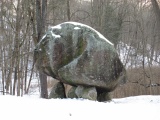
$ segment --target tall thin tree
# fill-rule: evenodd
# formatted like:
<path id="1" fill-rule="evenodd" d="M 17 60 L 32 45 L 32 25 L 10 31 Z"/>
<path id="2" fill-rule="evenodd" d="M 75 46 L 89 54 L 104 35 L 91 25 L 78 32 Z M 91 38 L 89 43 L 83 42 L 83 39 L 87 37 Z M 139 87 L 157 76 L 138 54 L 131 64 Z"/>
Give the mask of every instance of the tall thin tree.
<path id="1" fill-rule="evenodd" d="M 36 0 L 36 14 L 37 30 L 37 42 L 39 42 L 41 38 L 45 31 L 46 18 L 47 12 L 47 0 Z M 39 73 L 40 80 L 41 90 L 41 97 L 44 98 L 48 98 L 47 83 L 47 76 L 45 74 L 41 73 Z"/>
<path id="2" fill-rule="evenodd" d="M 159 32 L 160 30 L 160 10 L 157 0 L 151 0 L 152 6 L 153 6 L 153 10 L 155 14 L 158 28 Z"/>

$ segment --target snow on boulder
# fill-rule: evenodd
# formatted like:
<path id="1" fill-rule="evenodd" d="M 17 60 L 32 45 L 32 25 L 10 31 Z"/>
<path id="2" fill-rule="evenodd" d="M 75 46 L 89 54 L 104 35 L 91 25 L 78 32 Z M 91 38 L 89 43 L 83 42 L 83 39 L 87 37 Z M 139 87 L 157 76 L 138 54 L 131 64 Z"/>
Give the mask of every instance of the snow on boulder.
<path id="1" fill-rule="evenodd" d="M 120 83 L 124 83 L 126 78 L 126 72 L 124 67 L 118 56 L 113 44 L 97 31 L 90 27 L 86 25 L 80 23 L 72 22 L 66 22 L 53 27 L 50 27 L 39 43 L 38 43 L 34 52 L 34 61 L 35 59 L 37 69 L 42 72 L 64 83 L 69 84 L 73 86 L 79 86 L 79 85 L 87 87 L 87 86 L 96 88 L 98 95 L 105 92 L 109 92 L 114 90 Z"/>

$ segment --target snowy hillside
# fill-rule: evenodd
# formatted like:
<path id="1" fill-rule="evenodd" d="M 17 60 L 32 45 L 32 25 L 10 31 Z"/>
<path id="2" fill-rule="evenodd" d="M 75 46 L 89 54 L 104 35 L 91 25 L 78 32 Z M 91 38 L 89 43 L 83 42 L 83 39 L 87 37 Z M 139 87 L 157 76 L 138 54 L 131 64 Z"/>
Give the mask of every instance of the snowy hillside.
<path id="1" fill-rule="evenodd" d="M 143 96 L 131 97 L 119 99 L 114 99 L 110 102 L 102 103 L 104 102 L 99 102 L 80 99 L 49 99 L 49 100 L 26 96 L 24 97 L 4 96 L 0 95 L 0 119 L 5 120 L 38 120 L 103 120 L 156 120 L 160 120 L 160 96 Z"/>
<path id="2" fill-rule="evenodd" d="M 117 50 L 120 58 L 122 62 L 125 66 L 127 68 L 132 67 L 130 66 L 135 67 L 142 66 L 142 63 L 143 59 L 144 59 L 144 63 L 146 66 L 149 65 L 150 62 L 152 65 L 159 66 L 160 60 L 160 54 L 156 54 L 156 51 L 154 51 L 154 55 L 152 57 L 151 48 L 153 46 L 148 45 L 147 49 L 146 53 L 147 51 L 147 55 L 144 56 L 144 58 L 143 58 L 143 54 L 139 54 L 137 50 L 137 48 L 135 48 L 129 45 L 122 42 L 120 42 L 117 47 Z M 151 58 L 153 59 L 150 59 Z"/>

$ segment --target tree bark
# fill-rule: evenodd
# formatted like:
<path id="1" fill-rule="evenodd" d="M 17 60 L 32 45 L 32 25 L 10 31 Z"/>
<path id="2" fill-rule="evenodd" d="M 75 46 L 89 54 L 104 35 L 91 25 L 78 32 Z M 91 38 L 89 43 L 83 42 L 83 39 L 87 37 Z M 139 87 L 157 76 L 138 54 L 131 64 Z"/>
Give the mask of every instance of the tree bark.
<path id="1" fill-rule="evenodd" d="M 47 76 L 45 74 L 41 73 L 39 73 L 40 80 L 41 90 L 41 98 L 48 98 L 47 84 Z"/>
<path id="2" fill-rule="evenodd" d="M 45 31 L 46 18 L 47 10 L 46 12 L 47 6 L 47 0 L 36 0 L 36 12 L 37 28 L 37 36 L 38 40 L 36 41 L 40 41 L 41 38 Z M 44 74 L 39 72 L 40 83 L 41 87 L 41 97 L 44 98 L 48 98 L 47 83 L 47 76 Z"/>
<path id="3" fill-rule="evenodd" d="M 67 16 L 69 22 L 71 20 L 70 9 L 70 0 L 67 0 Z"/>
<path id="4" fill-rule="evenodd" d="M 157 1 L 155 0 L 151 0 L 152 6 L 153 6 L 153 10 L 155 14 L 158 27 L 159 32 L 160 30 L 160 9 Z"/>

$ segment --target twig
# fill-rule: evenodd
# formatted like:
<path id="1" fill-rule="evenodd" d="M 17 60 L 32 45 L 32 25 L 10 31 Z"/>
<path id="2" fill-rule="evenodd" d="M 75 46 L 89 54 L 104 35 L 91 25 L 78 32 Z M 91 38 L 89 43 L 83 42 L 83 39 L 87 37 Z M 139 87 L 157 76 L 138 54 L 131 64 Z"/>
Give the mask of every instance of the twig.
<path id="1" fill-rule="evenodd" d="M 135 81 L 130 83 L 138 84 L 147 88 L 150 87 L 155 87 L 160 86 L 160 84 L 158 83 L 156 83 L 152 84 L 154 83 L 150 84 L 144 84 L 137 82 L 139 81 Z"/>

